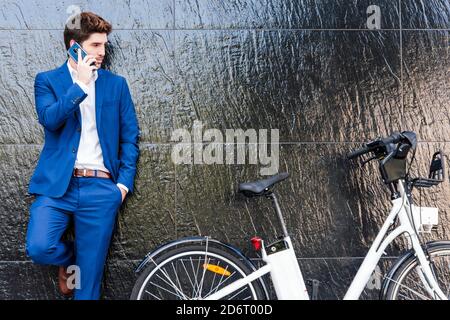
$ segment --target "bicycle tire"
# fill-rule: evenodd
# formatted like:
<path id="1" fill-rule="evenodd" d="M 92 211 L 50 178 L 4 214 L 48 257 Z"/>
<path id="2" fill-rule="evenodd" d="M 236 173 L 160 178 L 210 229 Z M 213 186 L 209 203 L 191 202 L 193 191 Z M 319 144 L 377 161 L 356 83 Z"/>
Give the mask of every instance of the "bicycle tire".
<path id="1" fill-rule="evenodd" d="M 429 300 L 435 299 L 438 297 L 432 297 L 427 291 L 423 285 L 415 268 L 420 265 L 417 257 L 412 253 L 398 268 L 389 279 L 386 279 L 388 282 L 384 299 L 389 300 L 420 300 L 418 299 Z M 442 291 L 450 298 L 450 243 L 444 242 L 428 248 L 432 269 L 438 283 Z"/>
<path id="2" fill-rule="evenodd" d="M 129 299 L 134 300 L 200 300 L 223 287 L 254 271 L 249 265 L 250 261 L 244 261 L 231 253 L 215 246 L 209 246 L 206 254 L 206 245 L 188 244 L 183 246 L 171 248 L 150 262 L 137 279 Z M 239 290 L 223 298 L 226 299 L 247 300 L 245 299 L 262 300 L 267 298 L 261 279 L 257 279 Z M 212 268 L 204 268 L 205 261 Z M 217 277 L 219 278 L 216 286 L 214 286 Z M 198 277 L 201 282 L 196 283 Z M 189 274 L 192 269 L 192 278 Z M 220 268 L 214 269 L 214 265 Z M 170 266 L 170 269 L 163 269 Z"/>

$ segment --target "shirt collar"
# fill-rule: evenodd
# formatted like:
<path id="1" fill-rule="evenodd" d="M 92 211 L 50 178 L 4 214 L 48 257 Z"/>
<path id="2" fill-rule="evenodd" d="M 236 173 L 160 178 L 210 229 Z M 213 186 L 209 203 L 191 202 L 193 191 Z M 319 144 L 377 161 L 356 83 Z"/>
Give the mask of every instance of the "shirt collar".
<path id="1" fill-rule="evenodd" d="M 70 62 L 69 64 L 69 60 L 68 58 L 67 63 L 68 69 L 73 81 L 77 78 L 77 71 L 71 67 Z M 98 77 L 98 73 L 96 69 L 93 74 L 94 74 L 94 81 L 96 81 Z"/>

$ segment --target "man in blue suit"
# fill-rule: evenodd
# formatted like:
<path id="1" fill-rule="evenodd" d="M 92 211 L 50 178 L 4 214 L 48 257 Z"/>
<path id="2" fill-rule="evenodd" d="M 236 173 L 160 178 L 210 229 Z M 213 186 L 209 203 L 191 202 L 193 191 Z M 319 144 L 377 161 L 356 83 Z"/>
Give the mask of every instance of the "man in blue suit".
<path id="1" fill-rule="evenodd" d="M 127 194 L 132 193 L 138 155 L 139 128 L 129 88 L 125 79 L 101 68 L 105 55 L 108 34 L 112 31 L 111 24 L 92 12 L 83 12 L 77 16 L 79 27 L 72 28 L 67 25 L 63 33 L 66 49 L 77 41 L 88 54 L 83 60 L 78 52 L 78 63 L 70 57 L 60 68 L 37 74 L 35 81 L 35 102 L 39 123 L 44 127 L 45 143 L 36 168 L 29 184 L 29 193 L 37 195 L 31 207 L 27 235 L 26 252 L 35 263 L 59 266 L 59 286 L 62 293 L 69 296 L 74 294 L 74 299 L 99 299 L 104 266 L 118 210 Z M 74 222 L 75 233 L 73 242 L 61 240 L 71 218 Z M 73 276 L 68 270 L 75 270 Z"/>

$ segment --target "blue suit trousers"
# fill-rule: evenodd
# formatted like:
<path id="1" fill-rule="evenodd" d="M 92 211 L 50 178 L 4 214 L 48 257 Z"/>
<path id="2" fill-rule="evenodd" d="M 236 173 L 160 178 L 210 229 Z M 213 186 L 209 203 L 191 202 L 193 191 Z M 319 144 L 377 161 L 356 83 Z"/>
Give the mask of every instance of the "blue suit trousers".
<path id="1" fill-rule="evenodd" d="M 74 294 L 74 300 L 94 300 L 100 298 L 101 285 L 104 267 L 116 219 L 117 213 L 122 201 L 121 191 L 111 179 L 94 177 L 72 177 L 67 190 L 61 198 L 55 198 L 42 195 L 37 195 L 30 209 L 30 218 L 27 231 L 26 250 L 28 256 L 36 263 L 41 264 L 63 266 L 76 265 L 79 271 L 79 288 L 75 287 Z M 62 241 L 61 238 L 67 228 L 71 217 L 73 217 L 75 233 L 74 241 Z"/>

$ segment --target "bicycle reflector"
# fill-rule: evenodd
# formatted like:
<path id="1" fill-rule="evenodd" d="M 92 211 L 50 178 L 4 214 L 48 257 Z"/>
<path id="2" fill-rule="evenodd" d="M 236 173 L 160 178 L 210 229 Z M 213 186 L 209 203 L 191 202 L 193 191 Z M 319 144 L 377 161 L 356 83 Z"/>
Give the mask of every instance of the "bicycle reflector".
<path id="1" fill-rule="evenodd" d="M 203 264 L 203 268 L 212 272 L 216 273 L 220 275 L 227 276 L 227 277 L 231 275 L 231 273 L 227 270 L 219 266 L 210 264 Z"/>
<path id="2" fill-rule="evenodd" d="M 261 238 L 254 236 L 251 240 L 251 242 L 255 250 L 258 251 L 260 250 L 262 246 L 262 242 Z"/>

